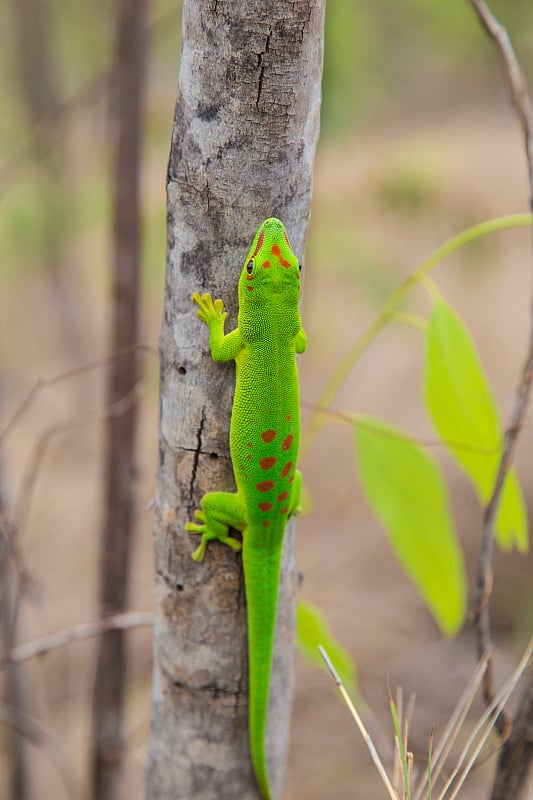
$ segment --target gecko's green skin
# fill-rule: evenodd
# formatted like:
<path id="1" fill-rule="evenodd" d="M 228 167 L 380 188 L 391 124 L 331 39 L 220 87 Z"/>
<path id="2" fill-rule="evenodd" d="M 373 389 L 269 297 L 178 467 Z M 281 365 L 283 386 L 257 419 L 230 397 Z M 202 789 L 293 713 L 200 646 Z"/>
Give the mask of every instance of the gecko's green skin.
<path id="1" fill-rule="evenodd" d="M 225 314 L 222 300 L 212 300 L 209 294 L 194 294 L 192 299 L 199 308 L 198 315 L 209 327 L 212 359 L 218 362 L 234 359 L 236 363 L 236 384 L 231 423 L 230 446 L 237 493 L 213 492 L 205 494 L 195 515 L 200 522 L 186 524 L 186 531 L 202 535 L 201 543 L 192 556 L 199 561 L 203 558 L 207 542 L 216 539 L 239 551 L 241 544 L 229 535 L 229 527 L 241 532 L 247 611 L 249 679 L 249 734 L 252 763 L 260 792 L 265 800 L 271 800 L 265 743 L 269 691 L 277 610 L 282 546 L 287 521 L 298 508 L 302 476 L 296 469 L 300 430 L 298 377 L 295 354 L 306 350 L 306 338 L 298 310 L 300 295 L 300 266 L 293 252 L 283 223 L 271 217 L 260 226 L 244 264 L 239 283 L 239 304 L 238 327 L 224 336 Z"/>

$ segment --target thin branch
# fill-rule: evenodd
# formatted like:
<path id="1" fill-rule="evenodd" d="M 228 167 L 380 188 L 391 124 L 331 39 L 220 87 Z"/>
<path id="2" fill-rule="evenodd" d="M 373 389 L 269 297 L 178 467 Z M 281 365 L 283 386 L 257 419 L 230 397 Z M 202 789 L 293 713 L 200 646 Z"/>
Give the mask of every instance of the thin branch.
<path id="1" fill-rule="evenodd" d="M 29 131 L 25 139 L 21 141 L 15 151 L 10 154 L 5 162 L 0 164 L 0 196 L 4 196 L 16 185 L 19 178 L 19 168 L 21 164 L 28 164 L 31 160 L 35 161 L 36 142 L 45 136 L 46 140 L 51 143 L 54 137 L 61 141 L 57 129 L 64 119 L 78 112 L 83 106 L 92 107 L 107 97 L 109 85 L 110 70 L 107 66 L 97 71 L 70 96 L 51 108 Z M 177 19 L 178 12 L 172 3 L 169 10 L 151 24 L 150 29 L 151 33 L 154 37 L 162 32 L 172 30 L 173 26 L 168 24 Z"/>
<path id="2" fill-rule="evenodd" d="M 533 377 L 533 324 L 525 362 L 517 390 L 510 424 L 506 432 L 502 453 L 491 496 L 485 511 L 478 566 L 475 617 L 478 657 L 492 652 L 489 605 L 493 579 L 492 564 L 494 541 L 494 524 L 506 475 L 511 465 L 518 436 L 523 426 L 529 402 Z M 523 132 L 529 182 L 529 206 L 533 211 L 533 115 L 526 80 L 506 31 L 496 19 L 482 0 L 469 0 L 482 25 L 495 44 L 502 64 L 507 88 Z M 485 703 L 490 704 L 494 698 L 493 671 L 493 660 L 491 654 L 483 683 L 483 692 Z M 503 713 L 497 721 L 499 733 L 509 735 L 510 722 Z"/>
<path id="3" fill-rule="evenodd" d="M 153 612 L 137 611 L 132 611 L 114 615 L 92 622 L 80 624 L 39 638 L 16 647 L 0 659 L 0 668 L 6 667 L 7 663 L 17 664 L 32 658 L 73 643 L 99 636 L 104 632 L 110 630 L 128 630 L 133 628 L 153 626 L 154 618 Z"/>
<path id="4" fill-rule="evenodd" d="M 12 524 L 17 536 L 20 537 L 24 531 L 29 514 L 35 484 L 45 455 L 50 443 L 57 435 L 93 424 L 118 418 L 129 412 L 138 405 L 141 385 L 140 381 L 130 392 L 108 407 L 105 412 L 64 423 L 60 423 L 49 428 L 37 441 L 29 466 L 22 480 L 15 503 L 15 510 L 12 516 Z"/>
<path id="5" fill-rule="evenodd" d="M 482 25 L 496 45 L 503 69 L 507 86 L 513 106 L 517 114 L 524 136 L 525 151 L 527 162 L 530 191 L 529 205 L 533 212 L 533 113 L 525 76 L 517 58 L 508 34 L 506 30 L 497 20 L 482 0 L 469 0 L 477 15 Z"/>
<path id="6" fill-rule="evenodd" d="M 132 346 L 122 348 L 106 357 L 65 371 L 49 379 L 41 379 L 36 382 L 19 405 L 5 426 L 0 432 L 0 444 L 2 444 L 19 422 L 40 392 L 45 389 L 65 380 L 83 373 L 111 365 L 115 361 L 131 355 L 132 351 L 142 351 L 158 357 L 156 348 L 147 343 L 139 343 Z"/>
<path id="7" fill-rule="evenodd" d="M 108 408 L 105 414 L 100 413 L 87 418 L 59 424 L 51 428 L 42 435 L 35 446 L 33 455 L 21 483 L 15 503 L 15 509 L 10 520 L 2 508 L 0 508 L 0 535 L 9 549 L 11 557 L 15 566 L 19 583 L 15 593 L 14 612 L 15 616 L 10 625 L 14 631 L 21 596 L 32 592 L 37 595 L 39 591 L 39 581 L 32 576 L 26 565 L 19 543 L 25 528 L 31 506 L 36 481 L 48 447 L 53 438 L 59 434 L 94 423 L 105 421 L 111 416 L 119 416 L 129 411 L 131 407 L 137 404 L 139 399 L 139 384 L 134 390 Z"/>
<path id="8" fill-rule="evenodd" d="M 46 756 L 54 766 L 64 786 L 66 794 L 72 800 L 79 800 L 80 794 L 77 790 L 69 768 L 69 763 L 56 741 L 35 719 L 19 709 L 5 704 L 0 704 L 0 722 L 10 726 L 27 739 Z"/>

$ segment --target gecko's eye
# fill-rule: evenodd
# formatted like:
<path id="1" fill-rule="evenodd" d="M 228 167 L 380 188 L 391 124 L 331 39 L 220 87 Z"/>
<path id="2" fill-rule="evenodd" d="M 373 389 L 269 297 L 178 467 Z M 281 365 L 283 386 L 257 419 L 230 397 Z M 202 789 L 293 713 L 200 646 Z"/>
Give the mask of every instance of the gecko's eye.
<path id="1" fill-rule="evenodd" d="M 246 268 L 247 274 L 250 275 L 253 273 L 254 265 L 254 264 L 253 260 L 250 260 L 247 265 Z"/>

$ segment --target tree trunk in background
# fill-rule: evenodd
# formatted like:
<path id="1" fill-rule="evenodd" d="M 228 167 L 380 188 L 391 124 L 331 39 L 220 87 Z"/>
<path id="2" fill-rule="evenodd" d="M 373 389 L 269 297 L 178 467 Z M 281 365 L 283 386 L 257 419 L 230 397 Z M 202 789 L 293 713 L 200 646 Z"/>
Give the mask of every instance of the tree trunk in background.
<path id="1" fill-rule="evenodd" d="M 525 682 L 513 723 L 511 734 L 500 750 L 494 783 L 490 800 L 529 800 L 533 795 L 533 676 L 530 671 L 525 677 Z"/>
<path id="2" fill-rule="evenodd" d="M 16 593 L 17 578 L 13 558 L 8 539 L 9 535 L 7 516 L 3 495 L 0 470 L 0 624 L 0 652 L 6 653 L 15 644 L 17 612 L 16 605 L 17 600 Z M 12 726 L 7 725 L 3 727 L 1 747 L 5 757 L 7 778 L 6 786 L 7 796 L 19 800 L 25 800 L 31 795 L 30 784 L 30 775 L 27 765 L 26 749 L 24 737 Z M 24 672 L 15 664 L 7 663 L 4 668 L 1 683 L 0 702 L 19 711 L 25 711 Z"/>
<path id="3" fill-rule="evenodd" d="M 229 425 L 234 383 L 233 364 L 217 365 L 210 360 L 206 328 L 198 321 L 190 297 L 194 290 L 222 297 L 229 313 L 227 331 L 236 325 L 238 275 L 257 227 L 268 216 L 278 216 L 286 223 L 295 252 L 302 258 L 308 223 L 313 162 L 318 133 L 322 60 L 324 0 L 242 0 L 230 3 L 210 0 L 184 0 L 182 52 L 168 175 L 168 250 L 164 316 L 160 337 L 161 383 L 159 461 L 155 524 L 156 612 L 152 716 L 147 771 L 148 800 L 213 800 L 258 798 L 248 750 L 246 621 L 241 557 L 215 542 L 200 566 L 189 557 L 196 544 L 184 531 L 184 524 L 207 489 L 229 490 L 234 486 L 229 455 Z M 293 526 L 286 535 L 272 692 L 269 739 L 270 769 L 276 796 L 280 796 L 287 745 L 293 681 L 292 664 L 296 582 L 293 552 Z"/>
<path id="4" fill-rule="evenodd" d="M 113 222 L 112 327 L 110 349 L 113 353 L 138 343 L 140 266 L 140 178 L 148 9 L 148 0 L 120 0 L 117 4 L 117 21 L 111 97 L 114 128 L 113 179 Z M 109 408 L 122 401 L 126 406 L 115 415 L 110 413 L 106 431 L 105 499 L 100 561 L 100 614 L 104 616 L 122 611 L 127 607 L 130 556 L 134 529 L 134 451 L 137 415 L 135 393 L 138 377 L 137 350 L 132 350 L 111 363 L 107 399 Z M 100 639 L 94 691 L 91 742 L 91 761 L 92 797 L 96 800 L 118 800 L 124 745 L 123 721 L 126 674 L 125 647 L 125 632 L 116 630 L 104 633 Z"/>
<path id="5" fill-rule="evenodd" d="M 72 218 L 72 203 L 68 204 L 69 184 L 65 161 L 66 117 L 56 115 L 53 125 L 49 124 L 49 116 L 60 106 L 63 99 L 54 38 L 54 9 L 39 0 L 11 0 L 14 23 L 14 35 L 13 50 L 21 99 L 30 127 L 38 131 L 30 154 L 37 169 L 33 184 L 33 201 L 43 222 L 44 238 L 42 250 L 42 264 L 47 274 L 49 295 L 46 302 L 55 312 L 51 317 L 59 323 L 59 341 L 69 355 L 73 353 L 76 358 L 81 358 L 84 352 L 79 317 L 78 287 L 72 275 L 64 270 L 65 224 L 65 212 L 68 207 L 68 219 Z"/>

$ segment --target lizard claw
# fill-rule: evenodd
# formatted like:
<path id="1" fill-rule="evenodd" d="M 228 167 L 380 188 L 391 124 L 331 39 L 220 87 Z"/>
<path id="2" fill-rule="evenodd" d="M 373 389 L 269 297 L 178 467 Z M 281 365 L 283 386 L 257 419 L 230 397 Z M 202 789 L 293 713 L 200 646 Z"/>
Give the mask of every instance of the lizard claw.
<path id="1" fill-rule="evenodd" d="M 192 301 L 198 306 L 198 310 L 197 314 L 200 319 L 209 325 L 217 319 L 224 321 L 228 315 L 224 310 L 223 300 L 217 299 L 213 302 L 211 295 L 207 293 L 201 296 L 196 291 L 192 296 Z"/>

